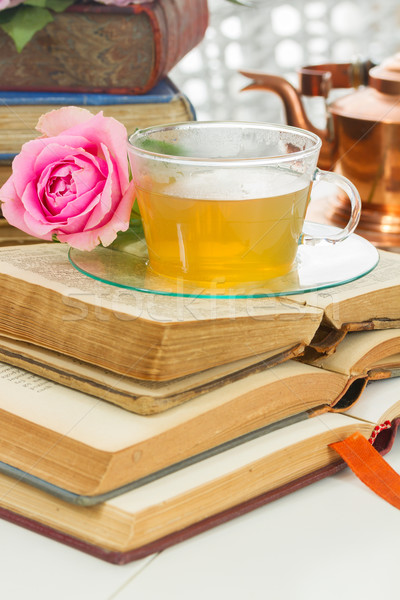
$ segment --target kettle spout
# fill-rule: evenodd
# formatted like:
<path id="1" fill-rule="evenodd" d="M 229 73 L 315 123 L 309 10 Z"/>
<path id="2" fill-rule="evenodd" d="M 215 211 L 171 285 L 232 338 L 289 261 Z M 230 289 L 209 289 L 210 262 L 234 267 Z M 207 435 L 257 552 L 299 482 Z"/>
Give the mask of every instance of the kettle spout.
<path id="1" fill-rule="evenodd" d="M 308 118 L 305 111 L 300 94 L 291 83 L 282 77 L 257 71 L 240 71 L 241 74 L 253 80 L 250 84 L 244 87 L 242 91 L 259 89 L 273 92 L 280 96 L 283 101 L 287 123 L 296 127 L 310 131 L 321 137 L 322 145 L 319 162 L 320 167 L 326 169 L 332 169 L 334 161 L 334 141 L 328 129 L 320 129 L 315 127 Z"/>

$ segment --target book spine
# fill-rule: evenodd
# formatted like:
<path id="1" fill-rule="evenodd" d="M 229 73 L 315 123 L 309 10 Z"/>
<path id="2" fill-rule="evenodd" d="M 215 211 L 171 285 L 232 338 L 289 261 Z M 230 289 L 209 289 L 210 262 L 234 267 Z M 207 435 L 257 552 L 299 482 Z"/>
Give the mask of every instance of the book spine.
<path id="1" fill-rule="evenodd" d="M 396 436 L 400 423 L 400 418 L 397 418 L 392 421 L 391 427 L 386 429 L 382 429 L 375 439 L 373 444 L 375 448 L 382 456 L 388 453 L 391 449 L 395 440 Z"/>
<path id="2" fill-rule="evenodd" d="M 90 93 L 64 92 L 24 91 L 0 91 L 0 108 L 8 108 L 12 106 L 35 105 L 46 105 L 63 106 L 68 105 L 93 106 L 110 106 L 128 104 L 136 105 L 139 104 L 166 104 L 174 99 L 183 95 L 182 93 L 168 77 L 165 77 L 156 84 L 148 93 L 139 95 L 131 94 Z"/>
<path id="3" fill-rule="evenodd" d="M 152 20 L 155 33 L 155 51 L 156 55 L 155 66 L 152 77 L 153 83 L 169 72 L 173 66 L 202 40 L 208 25 L 208 13 L 207 0 L 162 0 L 155 8 L 148 12 L 148 17 Z"/>
<path id="4" fill-rule="evenodd" d="M 154 63 L 153 70 L 145 87 L 135 87 L 127 89 L 109 90 L 110 93 L 136 93 L 140 94 L 149 91 L 162 77 L 167 75 L 174 65 L 202 40 L 208 27 L 209 17 L 207 0 L 158 0 L 158 2 L 149 1 L 125 7 L 78 5 L 71 6 L 68 10 L 72 12 L 104 12 L 104 8 L 110 12 L 115 12 L 115 8 L 122 13 L 133 12 L 137 14 L 144 12 L 149 19 L 152 26 L 154 38 Z"/>

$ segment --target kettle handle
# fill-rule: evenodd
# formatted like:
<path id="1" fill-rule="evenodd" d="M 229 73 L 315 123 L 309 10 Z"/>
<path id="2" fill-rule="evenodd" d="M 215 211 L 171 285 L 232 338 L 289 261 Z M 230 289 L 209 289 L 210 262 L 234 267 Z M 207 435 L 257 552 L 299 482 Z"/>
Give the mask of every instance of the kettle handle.
<path id="1" fill-rule="evenodd" d="M 375 64 L 369 60 L 362 61 L 358 60 L 351 63 L 328 63 L 302 67 L 298 70 L 299 76 L 299 86 L 301 94 L 307 96 L 322 96 L 327 98 L 331 89 L 340 88 L 355 88 L 364 85 L 368 85 L 369 71 Z"/>

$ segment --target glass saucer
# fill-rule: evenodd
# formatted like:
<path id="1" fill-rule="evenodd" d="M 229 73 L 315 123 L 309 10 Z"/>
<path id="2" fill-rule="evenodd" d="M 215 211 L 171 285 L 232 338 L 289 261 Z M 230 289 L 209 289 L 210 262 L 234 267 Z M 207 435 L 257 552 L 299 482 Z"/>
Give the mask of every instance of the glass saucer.
<path id="1" fill-rule="evenodd" d="M 241 284 L 234 287 L 225 287 L 223 281 L 210 287 L 203 287 L 181 279 L 176 280 L 163 277 L 153 272 L 149 266 L 146 244 L 142 234 L 134 231 L 129 231 L 124 234 L 119 234 L 117 241 L 107 248 L 99 247 L 89 252 L 81 251 L 73 248 L 69 249 L 69 259 L 73 266 L 82 273 L 94 279 L 117 287 L 161 295 L 210 298 L 234 298 L 267 297 L 298 294 L 341 285 L 359 278 L 371 271 L 379 261 L 379 253 L 372 244 L 354 233 L 342 242 L 335 244 L 324 242 L 317 243 L 313 246 L 300 244 L 294 266 L 288 275 L 262 282 Z M 319 236 L 325 236 L 339 229 L 334 227 L 307 222 L 307 233 Z"/>

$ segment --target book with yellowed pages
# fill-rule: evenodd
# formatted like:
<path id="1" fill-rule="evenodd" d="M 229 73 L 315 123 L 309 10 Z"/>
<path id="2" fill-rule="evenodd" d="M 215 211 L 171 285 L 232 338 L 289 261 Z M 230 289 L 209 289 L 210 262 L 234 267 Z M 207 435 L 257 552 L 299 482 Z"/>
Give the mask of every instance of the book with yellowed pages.
<path id="1" fill-rule="evenodd" d="M 0 470 L 30 482 L 70 501 L 82 504 L 98 503 L 108 496 L 120 494 L 126 488 L 142 485 L 146 481 L 164 476 L 166 472 L 180 468 L 188 462 L 202 460 L 207 454 L 220 452 L 228 445 L 240 444 L 249 437 L 260 435 L 266 427 L 284 427 L 288 421 L 307 419 L 311 410 L 327 411 L 333 398 L 339 396 L 346 382 L 346 376 L 293 361 L 250 374 L 162 413 L 146 416 L 134 414 L 96 398 L 54 383 L 15 367 L 0 362 L 0 412 L 2 427 L 0 443 Z"/>
<path id="2" fill-rule="evenodd" d="M 383 443 L 373 433 L 383 417 L 394 423 L 400 412 L 400 390 L 397 380 L 371 383 L 379 387 L 396 381 L 397 395 L 390 397 L 390 406 L 386 406 L 388 397 L 384 390 L 375 392 L 375 418 L 371 420 L 361 413 L 349 415 L 330 413 L 292 424 L 278 430 L 272 431 L 158 479 L 106 501 L 99 506 L 83 507 L 71 504 L 6 475 L 0 475 L 0 516 L 42 534 L 111 562 L 122 564 L 158 551 L 280 497 L 337 471 L 345 465 L 329 445 L 344 439 L 358 431 L 383 449 L 390 448 L 391 438 L 385 434 Z"/>
<path id="3" fill-rule="evenodd" d="M 29 343 L 0 336 L 0 361 L 21 368 L 55 382 L 113 403 L 137 414 L 150 415 L 161 412 L 201 395 L 242 380 L 246 377 L 260 372 L 296 356 L 305 347 L 301 345 L 277 353 L 273 351 L 221 365 L 168 381 L 147 381 L 117 374 L 67 356 Z"/>
<path id="4" fill-rule="evenodd" d="M 336 348 L 336 351 L 328 356 L 322 356 L 310 362 L 306 357 L 299 357 L 301 361 L 346 377 L 346 384 L 342 392 L 331 405 L 330 410 L 339 411 L 346 410 L 357 402 L 368 382 L 396 377 L 400 376 L 400 329 L 387 329 L 383 330 L 350 332 Z"/>
<path id="5" fill-rule="evenodd" d="M 280 363 L 288 361 L 297 355 L 301 347 L 282 352 L 261 354 L 164 382 L 146 381 L 119 375 L 67 356 L 24 342 L 0 336 L 0 361 L 20 368 L 53 381 L 113 403 L 135 413 L 146 415 L 158 413 L 213 391 L 223 392 L 225 386 L 239 382 L 242 386 L 249 376 L 262 372 Z M 357 401 L 368 381 L 398 376 L 400 372 L 400 329 L 381 330 L 349 333 L 332 355 L 314 360 L 309 364 L 337 374 L 337 385 L 326 388 L 326 396 L 323 403 L 317 393 L 314 399 L 315 385 L 310 383 L 309 395 L 310 404 L 304 408 L 329 407 L 333 410 L 344 410 Z M 289 401 L 288 413 L 285 404 L 283 413 L 279 418 L 287 416 L 293 412 Z M 317 371 L 308 371 L 308 377 L 316 380 Z M 293 369 L 287 371 L 287 377 L 291 377 Z M 298 357 L 303 362 L 307 362 L 306 357 Z M 320 374 L 322 384 L 324 375 Z M 296 402 L 293 408 L 298 409 Z"/>
<path id="6" fill-rule="evenodd" d="M 129 134 L 134 132 L 136 128 L 144 128 L 150 126 L 175 122 L 190 121 L 196 118 L 194 109 L 186 95 L 181 92 L 169 78 L 165 78 L 147 93 L 138 95 L 97 93 L 29 92 L 0 91 L 0 160 L 7 161 L 20 151 L 23 144 L 39 135 L 35 128 L 41 115 L 54 109 L 72 105 L 82 107 L 96 113 L 102 110 L 105 116 L 114 118 L 123 123 Z"/>
<path id="7" fill-rule="evenodd" d="M 353 282 L 319 291 L 297 296 L 296 300 L 308 306 L 320 307 L 324 314 L 321 324 L 306 352 L 307 358 L 311 361 L 319 357 L 326 356 L 335 352 L 337 346 L 349 332 L 400 327 L 399 311 L 400 307 L 400 295 L 399 291 L 400 279 L 400 255 L 395 253 L 380 251 L 378 266 L 367 275 Z"/>
<path id="8" fill-rule="evenodd" d="M 84 276 L 71 265 L 68 259 L 68 246 L 61 244 L 35 244 L 37 245 L 0 248 L 0 335 L 33 344 L 77 359 L 117 374 L 152 381 L 167 381 L 236 361 L 266 354 L 299 353 L 310 342 L 322 319 L 322 311 L 318 308 L 305 306 L 286 298 L 207 299 L 199 297 L 173 297 L 137 292 L 108 285 Z"/>
<path id="9" fill-rule="evenodd" d="M 39 244 L 27 247 L 0 248 L 0 336 L 32 345 L 50 352 L 42 359 L 28 355 L 27 345 L 21 352 L 21 363 L 14 363 L 29 369 L 29 361 L 42 363 L 41 375 L 52 377 L 50 371 L 64 370 L 65 374 L 53 375 L 57 380 L 88 392 L 102 394 L 86 387 L 79 388 L 79 381 L 91 379 L 74 363 L 50 364 L 62 355 L 124 377 L 152 382 L 166 382 L 246 359 L 254 365 L 265 359 L 273 364 L 302 354 L 306 346 L 305 359 L 314 361 L 317 355 L 331 354 L 350 331 L 393 328 L 400 326 L 400 279 L 399 273 L 400 255 L 381 252 L 378 266 L 369 274 L 351 283 L 321 291 L 287 297 L 265 298 L 226 298 L 176 297 L 142 293 L 109 286 L 82 275 L 68 261 L 68 248 L 59 244 Z M 316 351 L 316 341 L 329 328 L 332 345 L 323 353 Z M 98 372 L 92 376 L 93 385 L 100 387 Z M 118 394 L 110 394 L 106 399 L 116 402 Z M 149 412 L 155 412 L 154 403 L 150 402 Z M 105 387 L 115 387 L 115 380 Z"/>
<path id="10" fill-rule="evenodd" d="M 291 360 L 276 366 L 260 362 L 254 365 L 245 360 L 209 370 L 208 374 L 198 373 L 173 382 L 159 383 L 155 386 L 148 382 L 132 381 L 118 385 L 117 377 L 104 374 L 101 385 L 130 398 L 135 411 L 135 402 L 148 408 L 151 399 L 159 414 L 148 416 L 133 414 L 96 398 L 52 382 L 20 368 L 0 363 L 0 410 L 2 426 L 2 442 L 0 446 L 0 471 L 23 477 L 31 483 L 72 502 L 83 504 L 93 504 L 184 466 L 189 461 L 194 462 L 264 432 L 265 428 L 283 428 L 290 422 L 307 419 L 330 411 L 340 412 L 348 409 L 358 401 L 368 381 L 398 375 L 400 367 L 400 329 L 349 334 L 333 356 L 321 362 L 318 367 Z M 41 356 L 37 348 L 2 338 L 1 342 L 3 353 L 7 347 L 14 357 L 23 356 L 28 368 Z M 164 403 L 171 404 L 175 392 L 181 405 L 164 412 L 159 408 Z M 58 372 L 62 371 L 64 358 L 60 355 L 57 362 L 53 356 L 50 363 L 59 365 Z M 92 374 L 90 367 L 81 365 L 80 377 Z M 182 394 L 188 395 L 191 401 L 183 403 Z M 96 376 L 101 380 L 101 370 Z"/>

